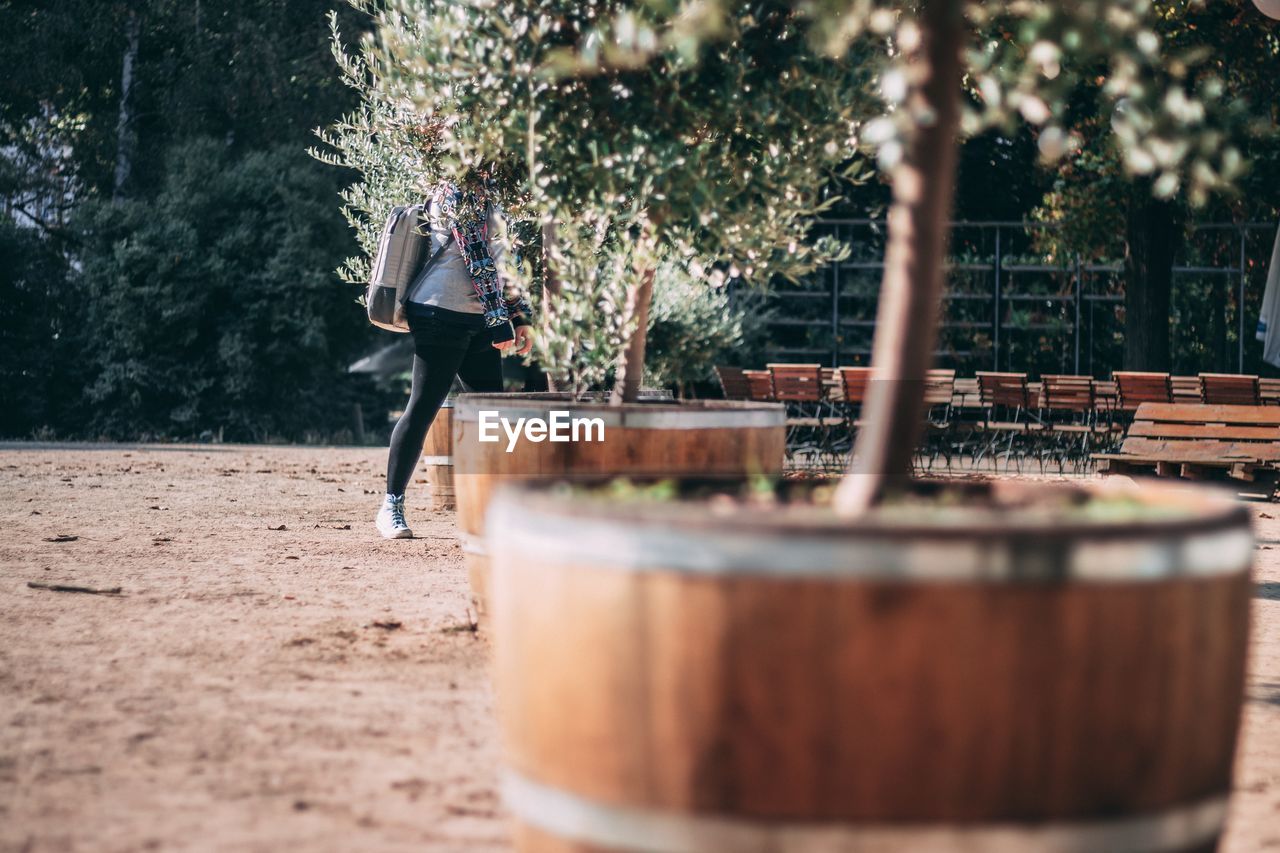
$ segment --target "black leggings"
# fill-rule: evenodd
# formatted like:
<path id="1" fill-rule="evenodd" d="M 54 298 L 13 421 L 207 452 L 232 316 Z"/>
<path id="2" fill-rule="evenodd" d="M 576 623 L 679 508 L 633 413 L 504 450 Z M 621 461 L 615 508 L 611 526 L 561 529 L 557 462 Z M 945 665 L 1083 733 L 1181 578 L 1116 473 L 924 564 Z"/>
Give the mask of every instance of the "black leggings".
<path id="1" fill-rule="evenodd" d="M 387 493 L 403 496 L 423 450 L 426 435 L 457 376 L 471 392 L 499 392 L 503 391 L 501 354 L 492 344 L 492 338 L 480 316 L 437 310 L 411 314 L 409 320 L 415 351 L 410 399 L 391 435 L 387 475 Z"/>

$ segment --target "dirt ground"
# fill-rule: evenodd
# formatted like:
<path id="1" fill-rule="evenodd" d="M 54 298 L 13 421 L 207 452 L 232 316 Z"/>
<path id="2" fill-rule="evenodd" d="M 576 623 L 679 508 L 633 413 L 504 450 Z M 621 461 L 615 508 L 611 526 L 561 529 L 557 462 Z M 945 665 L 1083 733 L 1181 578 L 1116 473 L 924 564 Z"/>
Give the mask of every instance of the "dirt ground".
<path id="1" fill-rule="evenodd" d="M 499 761 L 485 671 L 485 639 L 471 630 L 465 575 L 450 513 L 428 513 L 420 484 L 409 495 L 409 517 L 419 538 L 409 543 L 378 540 L 369 520 L 381 496 L 384 450 L 241 447 L 162 447 L 63 448 L 8 445 L 0 453 L 0 851 L 262 850 L 483 851 L 507 849 L 505 824 L 495 790 Z M 1280 505 L 1255 504 L 1259 543 L 1251 681 L 1227 851 L 1280 850 Z M 120 597 L 63 593 L 27 587 L 30 582 L 122 589 Z"/>

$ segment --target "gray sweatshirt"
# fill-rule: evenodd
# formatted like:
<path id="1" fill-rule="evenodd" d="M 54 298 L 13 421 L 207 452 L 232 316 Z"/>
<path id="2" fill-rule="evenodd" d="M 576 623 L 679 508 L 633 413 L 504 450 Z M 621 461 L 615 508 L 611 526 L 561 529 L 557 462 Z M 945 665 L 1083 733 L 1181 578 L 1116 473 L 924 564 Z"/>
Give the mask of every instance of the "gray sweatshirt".
<path id="1" fill-rule="evenodd" d="M 433 200 L 428 207 L 426 217 L 430 225 L 430 245 L 426 257 L 432 257 L 442 245 L 447 245 L 440 257 L 422 272 L 410 286 L 408 293 L 409 302 L 462 313 L 483 314 L 483 309 L 459 247 L 440 213 L 438 203 Z M 509 251 L 505 219 L 500 210 L 491 208 L 488 224 L 488 242 L 491 256 L 499 268 Z"/>

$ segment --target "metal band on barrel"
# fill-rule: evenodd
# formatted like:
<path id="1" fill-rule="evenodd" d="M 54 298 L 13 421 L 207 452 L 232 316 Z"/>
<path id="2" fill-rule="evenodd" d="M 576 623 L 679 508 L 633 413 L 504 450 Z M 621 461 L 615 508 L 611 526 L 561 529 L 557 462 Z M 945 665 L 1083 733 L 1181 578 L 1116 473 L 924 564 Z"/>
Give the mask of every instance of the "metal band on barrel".
<path id="1" fill-rule="evenodd" d="M 1073 580 L 1099 582 L 1160 581 L 1178 577 L 1212 577 L 1246 572 L 1253 558 L 1254 540 L 1246 529 L 1233 528 L 1155 539 L 1149 536 L 1091 540 L 1085 537 L 1058 543 L 1021 539 L 976 541 L 959 538 L 922 539 L 908 544 L 885 535 L 809 534 L 802 537 L 782 536 L 777 530 L 719 529 L 709 526 L 686 528 L 674 524 L 648 523 L 597 516 L 545 513 L 500 494 L 489 512 L 489 525 L 502 532 L 492 543 L 493 549 L 514 549 L 538 559 L 626 571 L 664 571 L 717 576 L 796 578 L 833 578 L 894 581 L 1053 582 Z"/>
<path id="2" fill-rule="evenodd" d="M 458 532 L 461 549 L 464 553 L 487 557 L 489 554 L 484 538 L 480 536 L 461 531 Z"/>
<path id="3" fill-rule="evenodd" d="M 422 463 L 427 465 L 444 466 L 453 466 L 453 456 L 449 455 L 424 455 L 422 458 Z"/>
<path id="4" fill-rule="evenodd" d="M 612 849 L 665 853 L 701 853 L 725 851 L 736 853 L 953 853 L 960 851 L 977 853 L 1143 853 L 1189 849 L 1209 842 L 1221 833 L 1227 813 L 1227 797 L 1221 796 L 1159 812 L 1105 820 L 1066 821 L 1037 824 L 910 824 L 770 823 L 734 817 L 665 812 L 609 805 L 538 783 L 510 771 L 504 778 L 503 793 L 506 804 L 519 820 L 550 834 L 581 843 Z"/>

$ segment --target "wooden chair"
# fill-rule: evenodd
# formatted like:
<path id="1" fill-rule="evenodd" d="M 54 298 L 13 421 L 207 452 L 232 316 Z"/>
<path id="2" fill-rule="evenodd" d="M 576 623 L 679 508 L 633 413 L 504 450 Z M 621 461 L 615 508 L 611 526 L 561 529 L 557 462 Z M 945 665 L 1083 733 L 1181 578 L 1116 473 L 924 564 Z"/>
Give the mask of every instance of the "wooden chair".
<path id="1" fill-rule="evenodd" d="M 982 405 L 987 408 L 1001 406 L 1026 410 L 1030 406 L 1030 398 L 1026 373 L 976 372 Z"/>
<path id="2" fill-rule="evenodd" d="M 1096 397 L 1093 377 L 1072 375 L 1044 375 L 1042 379 L 1044 407 L 1052 413 L 1066 413 L 1073 417 L 1092 418 L 1096 408 Z"/>
<path id="3" fill-rule="evenodd" d="M 754 370 L 746 369 L 743 373 L 748 383 L 750 399 L 756 401 L 764 401 L 771 402 L 776 401 L 772 381 L 772 374 L 767 370 Z"/>
<path id="4" fill-rule="evenodd" d="M 1026 373 L 976 372 L 981 403 L 984 414 L 982 427 L 989 435 L 986 447 L 978 452 L 978 462 L 989 452 L 993 452 L 1001 439 L 1008 438 L 1002 454 L 1006 460 L 1006 468 L 1016 449 L 1020 455 L 1025 455 L 1026 448 L 1015 440 L 1019 434 L 1030 432 L 1032 403 Z"/>
<path id="5" fill-rule="evenodd" d="M 1069 375 L 1043 375 L 1043 404 L 1049 417 L 1053 451 L 1061 471 L 1069 461 L 1077 470 L 1087 462 L 1093 435 L 1097 425 L 1098 407 L 1094 380 L 1091 376 Z"/>
<path id="6" fill-rule="evenodd" d="M 773 391 L 776 400 L 787 402 L 814 403 L 823 401 L 822 367 L 818 364 L 768 364 L 767 369 L 771 376 Z"/>
<path id="7" fill-rule="evenodd" d="M 981 408 L 981 396 L 977 378 L 962 378 L 955 379 L 952 406 L 954 410 L 969 410 L 976 411 Z"/>
<path id="8" fill-rule="evenodd" d="M 943 414 L 945 418 L 949 416 L 955 393 L 956 373 L 955 369 L 930 369 L 926 376 L 924 391 L 924 401 L 931 414 Z"/>
<path id="9" fill-rule="evenodd" d="M 838 373 L 845 403 L 851 406 L 860 406 L 865 401 L 865 397 L 871 379 L 872 369 L 868 367 L 839 367 Z"/>
<path id="10" fill-rule="evenodd" d="M 844 423 L 844 418 L 831 414 L 826 397 L 821 364 L 768 364 L 767 368 L 770 375 L 775 399 L 786 404 L 788 411 L 787 424 L 788 452 L 792 454 L 806 453 L 820 457 L 831 455 L 832 438 L 830 431 L 835 426 Z"/>
<path id="11" fill-rule="evenodd" d="M 1201 381 L 1199 376 L 1170 376 L 1170 382 L 1172 402 L 1179 403 L 1198 403 L 1205 402 L 1202 396 Z"/>
<path id="12" fill-rule="evenodd" d="M 932 369 L 927 372 L 923 392 L 923 398 L 926 409 L 925 434 L 921 449 L 921 460 L 927 469 L 931 469 L 939 456 L 943 456 L 949 468 L 954 453 L 963 448 L 963 443 L 955 443 L 956 434 L 952 420 L 953 402 L 955 395 L 956 371 L 952 369 Z"/>
<path id="13" fill-rule="evenodd" d="M 1280 378 L 1260 378 L 1259 383 L 1259 390 L 1261 401 L 1263 405 L 1280 405 Z"/>
<path id="14" fill-rule="evenodd" d="M 1118 406 L 1119 400 L 1117 383 L 1113 380 L 1094 380 L 1095 410 L 1099 415 L 1103 415 L 1109 418 Z"/>
<path id="15" fill-rule="evenodd" d="M 751 396 L 751 387 L 743 369 L 734 367 L 717 366 L 714 369 L 725 399 L 732 400 L 749 400 Z"/>
<path id="16" fill-rule="evenodd" d="M 837 368 L 828 368 L 824 367 L 822 370 L 822 383 L 824 387 L 825 398 L 830 402 L 834 403 L 843 401 L 843 389 L 840 382 L 839 372 Z"/>
<path id="17" fill-rule="evenodd" d="M 1117 385 L 1119 410 L 1132 413 L 1143 403 L 1151 402 L 1158 403 L 1173 403 L 1171 379 L 1169 373 L 1133 372 L 1114 371 L 1112 376 Z"/>
<path id="18" fill-rule="evenodd" d="M 1269 406 L 1146 403 L 1139 407 L 1118 452 L 1095 454 L 1100 473 L 1153 473 L 1159 476 L 1179 476 L 1191 479 L 1204 479 L 1217 473 L 1248 481 L 1264 478 L 1274 481 L 1280 459 L 1280 408 Z"/>
<path id="19" fill-rule="evenodd" d="M 1240 405 L 1253 406 L 1262 404 L 1260 392 L 1259 377 L 1252 375 L 1202 373 L 1199 377 L 1202 386 L 1203 402 L 1209 405 Z"/>

